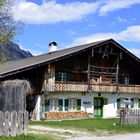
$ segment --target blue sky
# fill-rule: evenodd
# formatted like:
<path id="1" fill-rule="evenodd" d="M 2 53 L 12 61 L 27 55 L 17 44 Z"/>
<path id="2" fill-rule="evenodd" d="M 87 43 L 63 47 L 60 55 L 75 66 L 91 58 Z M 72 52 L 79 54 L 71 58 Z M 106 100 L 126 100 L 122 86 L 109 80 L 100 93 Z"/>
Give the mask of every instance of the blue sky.
<path id="1" fill-rule="evenodd" d="M 104 39 L 113 38 L 121 44 L 139 57 L 140 57 L 140 0 L 67 0 L 69 1 L 63 0 L 16 0 L 13 12 L 14 12 L 14 16 L 15 20 L 25 23 L 25 25 L 20 35 L 16 35 L 15 42 L 19 44 L 23 49 L 28 50 L 35 55 L 37 55 L 48 52 L 48 46 L 49 42 L 54 41 L 58 42 L 58 48 L 59 50 L 67 47 L 71 47 L 76 45 L 88 43 Z"/>

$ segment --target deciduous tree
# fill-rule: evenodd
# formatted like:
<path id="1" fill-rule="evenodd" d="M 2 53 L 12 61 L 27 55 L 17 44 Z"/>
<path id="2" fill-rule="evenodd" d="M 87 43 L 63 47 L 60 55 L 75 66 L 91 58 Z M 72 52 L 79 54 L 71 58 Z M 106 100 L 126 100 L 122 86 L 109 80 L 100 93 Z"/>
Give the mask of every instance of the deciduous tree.
<path id="1" fill-rule="evenodd" d="M 0 0 L 0 42 L 6 42 L 12 40 L 15 35 L 16 35 L 16 31 L 21 28 L 22 24 L 21 23 L 14 20 L 13 16 L 13 12 L 14 0 Z"/>

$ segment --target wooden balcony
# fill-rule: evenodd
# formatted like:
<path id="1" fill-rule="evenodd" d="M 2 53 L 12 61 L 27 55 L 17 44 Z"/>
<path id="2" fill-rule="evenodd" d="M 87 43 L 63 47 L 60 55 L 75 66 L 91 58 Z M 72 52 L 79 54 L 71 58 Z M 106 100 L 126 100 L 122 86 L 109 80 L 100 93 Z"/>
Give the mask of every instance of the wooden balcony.
<path id="1" fill-rule="evenodd" d="M 116 85 L 106 84 L 91 84 L 89 85 L 88 83 L 84 82 L 56 82 L 54 85 L 50 84 L 52 85 L 47 84 L 47 87 L 46 87 L 48 91 L 53 92 L 66 92 L 64 91 L 73 92 L 88 92 L 90 90 L 92 92 L 107 92 L 114 93 L 118 90 L 119 93 L 140 93 L 140 85 L 118 85 L 118 88 Z"/>

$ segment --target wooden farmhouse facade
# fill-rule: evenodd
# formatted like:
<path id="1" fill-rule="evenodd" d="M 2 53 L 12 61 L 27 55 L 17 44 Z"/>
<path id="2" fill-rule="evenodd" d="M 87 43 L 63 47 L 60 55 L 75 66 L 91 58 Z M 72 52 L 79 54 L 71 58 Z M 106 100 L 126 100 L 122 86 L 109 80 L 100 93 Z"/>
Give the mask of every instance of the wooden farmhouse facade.
<path id="1" fill-rule="evenodd" d="M 111 117 L 116 117 L 118 110 L 125 107 L 130 108 L 140 108 L 140 59 L 127 50 L 113 39 L 106 40 L 95 42 L 88 44 L 78 46 L 33 57 L 4 63 L 0 67 L 0 77 L 1 81 L 9 79 L 25 79 L 29 81 L 31 85 L 32 91 L 32 95 L 27 95 L 27 110 L 32 114 L 32 118 L 38 120 L 43 119 L 47 119 L 51 120 L 56 119 L 70 119 L 74 118 L 95 117 L 102 117 L 106 118 Z"/>

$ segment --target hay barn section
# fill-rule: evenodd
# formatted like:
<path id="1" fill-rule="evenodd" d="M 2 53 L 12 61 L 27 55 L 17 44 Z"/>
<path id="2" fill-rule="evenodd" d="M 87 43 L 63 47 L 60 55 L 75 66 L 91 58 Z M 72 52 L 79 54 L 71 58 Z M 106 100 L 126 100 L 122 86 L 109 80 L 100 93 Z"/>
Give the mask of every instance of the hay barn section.
<path id="1" fill-rule="evenodd" d="M 119 114 L 116 113 L 122 108 L 140 108 L 140 59 L 127 50 L 121 45 L 112 39 L 108 39 L 78 46 L 58 51 L 55 49 L 50 49 L 54 51 L 46 54 L 41 55 L 20 60 L 8 62 L 0 66 L 0 79 L 1 81 L 18 79 L 23 80 L 28 80 L 31 86 L 32 94 L 27 94 L 26 99 L 26 108 L 29 112 L 32 119 L 40 120 L 41 119 L 64 119 L 92 117 L 101 117 L 106 118 L 115 117 Z M 125 105 L 124 100 L 130 101 L 132 103 L 129 105 Z M 53 43 L 51 46 L 56 44 Z"/>
<path id="2" fill-rule="evenodd" d="M 28 81 L 24 80 L 9 80 L 2 82 L 0 85 L 0 111 L 6 112 L 7 111 L 11 112 L 14 111 L 18 111 L 16 112 L 23 111 L 26 109 L 26 95 L 31 93 L 30 83 Z"/>

